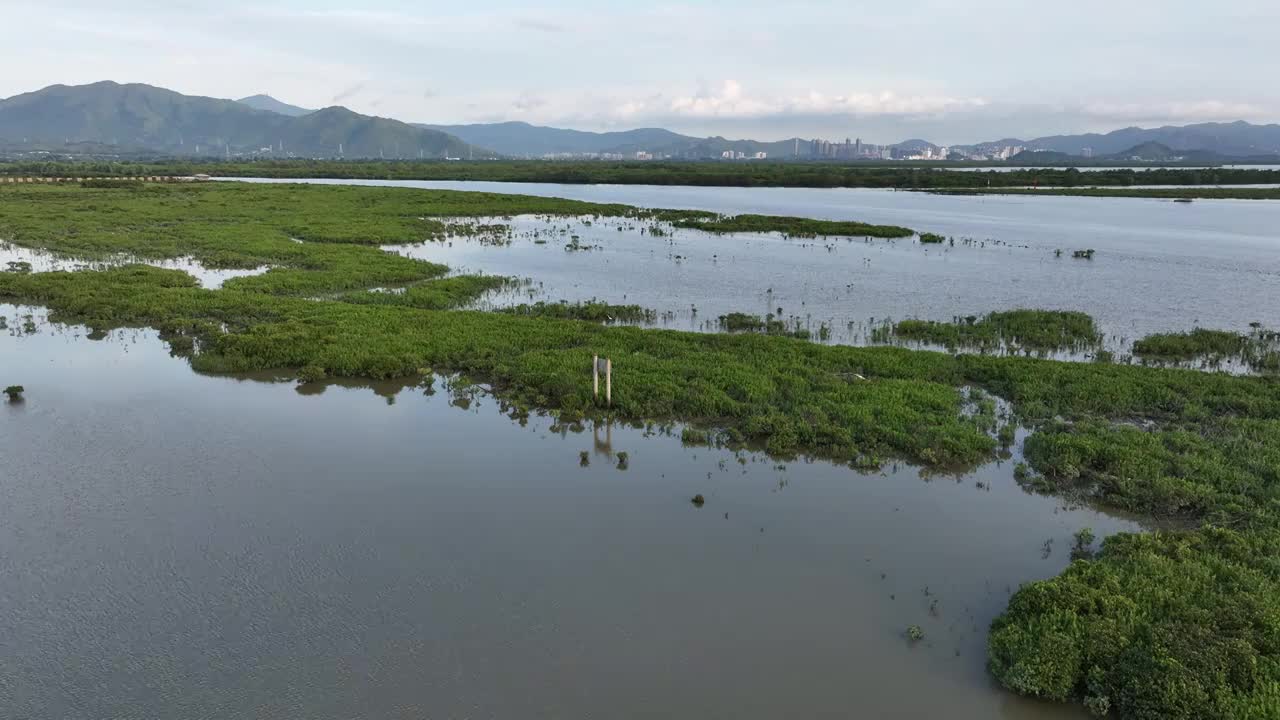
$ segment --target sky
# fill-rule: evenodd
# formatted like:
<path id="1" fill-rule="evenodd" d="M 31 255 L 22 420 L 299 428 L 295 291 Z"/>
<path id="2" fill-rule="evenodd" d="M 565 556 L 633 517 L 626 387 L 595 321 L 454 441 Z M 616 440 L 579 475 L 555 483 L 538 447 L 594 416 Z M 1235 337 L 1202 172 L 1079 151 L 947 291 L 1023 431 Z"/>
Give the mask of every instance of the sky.
<path id="1" fill-rule="evenodd" d="M 358 112 L 416 122 L 448 124 L 513 120 L 588 130 L 664 127 L 689 134 L 772 140 L 800 136 L 887 143 L 917 137 L 950 144 L 1142 126 L 1214 121 L 1280 122 L 1279 2 L 1275 0 L 1075 0 L 1068 2 L 1025 0 L 851 0 L 824 2 L 569 0 L 471 2 L 287 0 L 110 0 L 0 0 L 7 31 L 0 47 L 0 98 L 56 84 L 81 84 L 104 80 L 147 83 L 194 95 L 235 98 L 262 92 L 301 107 L 346 106 Z"/>

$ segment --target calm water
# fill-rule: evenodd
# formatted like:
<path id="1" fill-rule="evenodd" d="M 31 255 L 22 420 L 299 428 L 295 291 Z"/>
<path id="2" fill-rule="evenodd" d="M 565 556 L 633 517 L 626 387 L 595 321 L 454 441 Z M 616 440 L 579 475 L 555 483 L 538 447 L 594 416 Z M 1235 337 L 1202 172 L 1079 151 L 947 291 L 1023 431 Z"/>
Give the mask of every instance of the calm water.
<path id="1" fill-rule="evenodd" d="M 677 326 L 696 328 L 725 312 L 782 313 L 815 327 L 827 322 L 836 341 L 858 342 L 874 319 L 915 317 L 939 320 L 1015 308 L 1082 310 L 1094 316 L 1116 350 L 1149 333 L 1187 330 L 1197 326 L 1246 331 L 1252 321 L 1280 328 L 1280 201 L 1203 201 L 1187 204 L 1142 199 L 993 196 L 941 196 L 877 190 L 758 188 L 723 188 L 390 181 L 368 181 L 363 184 L 517 193 L 654 207 L 705 209 L 725 213 L 756 213 L 896 224 L 957 238 L 957 246 L 922 246 L 911 241 L 788 240 L 776 235 L 714 236 L 682 230 L 670 239 L 617 231 L 616 222 L 574 227 L 582 243 L 601 246 L 587 252 L 564 252 L 565 240 L 536 244 L 534 219 L 516 219 L 517 236 L 509 247 L 462 239 L 398 249 L 468 271 L 528 277 L 535 282 L 535 299 L 632 301 L 669 315 Z M 1071 259 L 1072 249 L 1096 249 L 1093 261 Z"/>
<path id="2" fill-rule="evenodd" d="M 556 431 L 546 418 L 513 421 L 486 395 L 390 384 L 295 388 L 293 383 L 196 375 L 148 331 L 120 331 L 92 342 L 83 328 L 45 325 L 38 310 L 0 306 L 12 330 L 0 332 L 0 384 L 25 384 L 26 401 L 0 405 L 0 636 L 5 640 L 0 699 L 6 718 L 129 718 L 741 718 L 826 717 L 1025 719 L 1080 717 L 1074 711 L 1018 699 L 993 687 L 984 670 L 985 628 L 1020 582 L 1054 575 L 1066 564 L 1071 533 L 1088 525 L 1101 535 L 1136 527 L 1130 522 L 1021 492 L 1010 477 L 1013 459 L 963 476 L 926 478 L 907 466 L 868 476 L 823 462 L 779 464 L 765 458 L 681 445 L 677 437 L 625 427 Z M 921 624 L 927 637 L 913 646 L 903 637 L 908 624 Z M 629 469 L 616 470 L 616 451 L 629 452 Z M 20 330 L 27 313 L 38 327 L 33 335 Z M 700 510 L 688 501 L 695 492 L 708 498 Z"/>
<path id="3" fill-rule="evenodd" d="M 207 268 L 194 259 L 187 257 L 160 260 L 150 259 L 140 259 L 128 256 L 119 256 L 105 260 L 83 261 L 65 257 L 43 250 L 22 247 L 0 240 L 0 270 L 7 268 L 10 263 L 28 263 L 31 272 L 101 270 L 126 264 L 139 263 L 163 268 L 180 270 L 194 277 L 202 287 L 210 289 L 220 288 L 225 281 L 234 278 L 264 274 L 269 268 L 265 266 L 251 269 L 229 269 Z"/>

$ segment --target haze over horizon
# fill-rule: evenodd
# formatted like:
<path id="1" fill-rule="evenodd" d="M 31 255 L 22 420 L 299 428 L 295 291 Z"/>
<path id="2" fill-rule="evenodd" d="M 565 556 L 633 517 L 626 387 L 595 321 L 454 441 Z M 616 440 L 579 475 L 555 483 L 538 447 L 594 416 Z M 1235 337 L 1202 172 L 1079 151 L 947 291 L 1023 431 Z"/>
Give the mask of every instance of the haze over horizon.
<path id="1" fill-rule="evenodd" d="M 603 9 L 579 0 L 554 0 L 535 9 L 504 0 L 482 11 L 465 8 L 425 9 L 401 0 L 376 0 L 355 11 L 333 2 L 118 2 L 108 8 L 81 0 L 54 0 L 10 11 L 14 27 L 42 28 L 9 37 L 7 53 L 24 59 L 22 72 L 0 76 L 0 96 L 7 97 L 55 84 L 86 84 L 106 79 L 155 85 L 188 94 L 235 98 L 261 93 L 303 107 L 346 106 L 357 112 L 415 122 L 450 124 L 516 121 L 586 130 L 662 127 L 690 135 L 761 139 L 858 136 L 869 142 L 896 142 L 913 136 L 951 144 L 1154 125 L 1243 120 L 1262 123 L 1280 121 L 1280 93 L 1255 60 L 1267 55 L 1272 29 L 1280 25 L 1280 5 L 1256 0 L 1231 0 L 1209 8 L 1189 2 L 1077 2 L 1068 6 L 1027 8 L 1010 0 L 976 0 L 961 8 L 934 0 L 875 1 L 855 7 L 821 1 L 798 4 L 739 3 L 730 11 L 707 2 L 644 4 L 625 1 Z"/>

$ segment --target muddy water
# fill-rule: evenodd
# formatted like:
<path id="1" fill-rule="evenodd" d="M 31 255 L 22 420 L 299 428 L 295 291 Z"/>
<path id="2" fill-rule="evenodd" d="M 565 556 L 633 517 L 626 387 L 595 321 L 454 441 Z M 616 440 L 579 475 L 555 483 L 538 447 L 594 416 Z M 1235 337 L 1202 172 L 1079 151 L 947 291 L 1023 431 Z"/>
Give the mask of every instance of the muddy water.
<path id="1" fill-rule="evenodd" d="M 959 476 L 927 477 L 907 465 L 868 475 L 823 462 L 779 462 L 753 455 L 682 446 L 677 436 L 622 426 L 561 430 L 545 418 L 511 419 L 485 394 L 396 384 L 315 386 L 195 374 L 148 331 L 119 331 L 93 342 L 82 328 L 44 324 L 40 310 L 0 306 L 12 329 L 0 333 L 0 385 L 23 384 L 25 402 L 0 405 L 0 631 L 5 649 L 0 698 L 6 716 L 75 719 L 189 717 L 261 718 L 840 717 L 985 719 L 1079 717 L 1075 711 L 1016 698 L 995 688 L 983 670 L 986 627 L 1019 583 L 1056 574 L 1067 563 L 1072 533 L 1088 525 L 1101 535 L 1137 528 L 1132 522 L 1022 492 L 1011 478 L 1014 458 Z M 925 640 L 910 644 L 904 629 L 920 624 Z M 628 469 L 616 469 L 619 451 L 628 452 Z M 29 312 L 36 330 L 21 330 Z"/>

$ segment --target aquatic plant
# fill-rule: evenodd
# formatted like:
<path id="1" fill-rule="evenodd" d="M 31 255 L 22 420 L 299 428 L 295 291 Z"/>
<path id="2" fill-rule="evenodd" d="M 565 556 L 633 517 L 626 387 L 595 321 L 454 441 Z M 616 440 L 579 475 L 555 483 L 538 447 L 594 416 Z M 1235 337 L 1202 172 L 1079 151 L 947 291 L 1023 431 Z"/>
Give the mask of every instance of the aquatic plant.
<path id="1" fill-rule="evenodd" d="M 625 450 L 620 452 L 616 453 L 617 469 L 622 470 L 627 470 L 629 466 L 629 455 Z"/>
<path id="2" fill-rule="evenodd" d="M 945 242 L 946 238 L 939 234 L 924 232 L 919 235 L 920 244 L 941 244 Z"/>
<path id="3" fill-rule="evenodd" d="M 633 304 L 623 305 L 592 301 L 571 303 L 562 301 L 557 303 L 538 302 L 499 309 L 499 312 L 528 316 L 569 319 L 606 323 L 610 322 L 649 323 L 657 320 L 657 311 Z"/>
<path id="4" fill-rule="evenodd" d="M 1084 249 L 1080 250 L 1073 250 L 1072 257 L 1076 259 L 1083 259 L 1092 260 L 1096 251 L 1092 249 Z"/>
<path id="5" fill-rule="evenodd" d="M 1250 337 L 1233 332 L 1196 328 L 1188 332 L 1151 334 L 1134 342 L 1133 351 L 1134 355 L 1175 359 L 1189 359 L 1195 357 L 1212 355 L 1231 356 L 1241 354 L 1249 344 Z"/>
<path id="6" fill-rule="evenodd" d="M 1249 334 L 1199 328 L 1187 332 L 1153 334 L 1136 341 L 1133 346 L 1134 354 L 1143 358 L 1160 361 L 1184 361 L 1200 359 L 1211 365 L 1216 365 L 1229 360 L 1235 360 L 1257 371 L 1264 372 L 1280 369 L 1280 334 L 1265 330 L 1259 323 L 1253 323 Z"/>
<path id="7" fill-rule="evenodd" d="M 727 332 L 746 332 L 761 333 L 769 335 L 786 336 L 802 339 L 808 339 L 810 335 L 809 331 L 797 325 L 790 328 L 784 321 L 775 319 L 771 316 L 764 318 L 758 316 L 737 312 L 732 312 L 718 317 L 718 322 L 721 329 Z"/>
<path id="8" fill-rule="evenodd" d="M 705 497 L 701 494 L 697 494 L 691 499 L 692 504 L 698 507 L 702 507 L 705 503 Z"/>
<path id="9" fill-rule="evenodd" d="M 913 624 L 908 626 L 906 630 L 906 636 L 910 642 L 918 642 L 924 638 L 924 633 L 921 627 Z"/>
<path id="10" fill-rule="evenodd" d="M 924 320 L 904 320 L 895 324 L 879 326 L 872 331 L 872 340 L 876 342 L 889 342 L 893 337 L 945 346 L 949 348 L 970 348 L 992 350 L 1005 346 L 1036 351 L 1058 351 L 1096 346 L 1102 338 L 1091 316 L 1081 312 L 1019 309 L 991 313 L 983 317 L 969 316 L 948 322 Z"/>
<path id="11" fill-rule="evenodd" d="M 716 233 L 754 233 L 777 232 L 793 237 L 843 236 L 850 237 L 904 238 L 916 234 L 911 229 L 897 226 L 875 225 L 851 221 L 836 221 L 789 217 L 743 214 L 745 215 L 707 217 L 704 213 L 697 216 L 674 219 L 673 223 L 676 227 L 694 229 Z"/>
<path id="12" fill-rule="evenodd" d="M 685 427 L 681 433 L 681 440 L 683 444 L 692 445 L 705 445 L 709 443 L 710 437 L 707 432 L 688 427 Z"/>
<path id="13" fill-rule="evenodd" d="M 588 451 L 581 451 L 579 454 L 579 463 L 581 467 L 588 467 L 590 463 L 590 456 Z"/>
<path id="14" fill-rule="evenodd" d="M 22 400 L 22 396 L 25 391 L 24 387 L 20 385 L 10 385 L 4 389 L 4 393 L 7 395 L 9 402 L 17 402 Z"/>
<path id="15" fill-rule="evenodd" d="M 8 261 L 6 267 L 6 271 L 14 273 L 31 273 L 33 265 L 29 262 L 23 261 Z"/>

